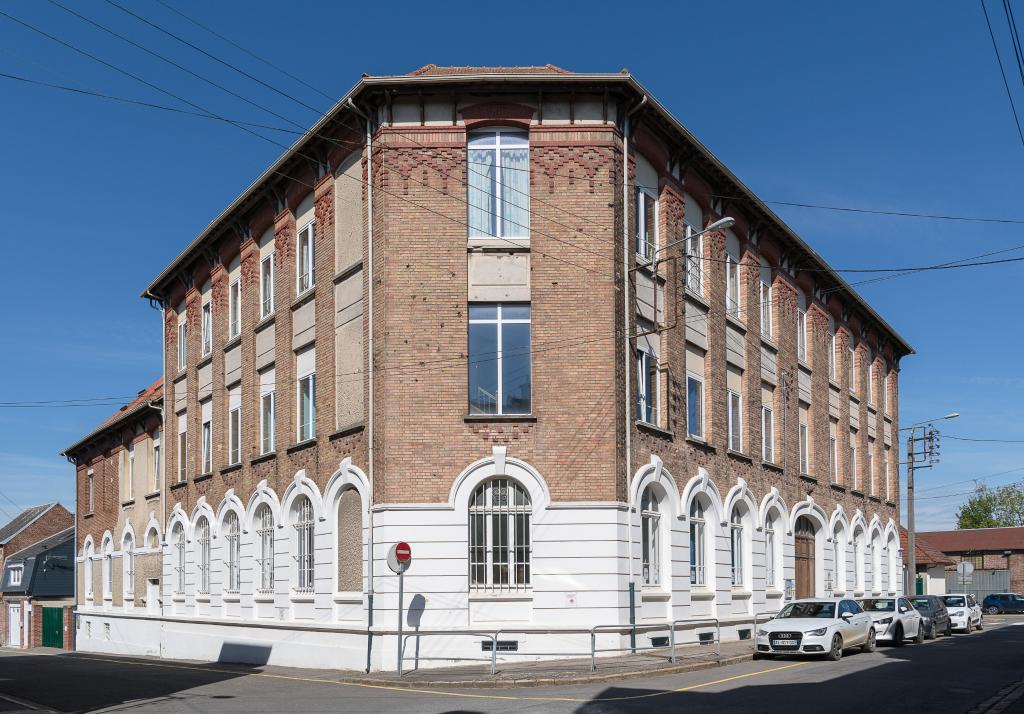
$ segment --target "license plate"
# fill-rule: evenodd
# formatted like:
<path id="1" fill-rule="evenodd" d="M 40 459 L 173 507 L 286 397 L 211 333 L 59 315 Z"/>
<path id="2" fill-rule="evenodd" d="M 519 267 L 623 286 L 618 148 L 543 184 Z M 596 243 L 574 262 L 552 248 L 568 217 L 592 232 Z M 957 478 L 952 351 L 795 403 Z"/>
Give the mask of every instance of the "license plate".
<path id="1" fill-rule="evenodd" d="M 776 646 L 795 646 L 798 644 L 796 640 L 788 639 L 781 639 L 777 640 L 773 640 L 772 644 Z"/>

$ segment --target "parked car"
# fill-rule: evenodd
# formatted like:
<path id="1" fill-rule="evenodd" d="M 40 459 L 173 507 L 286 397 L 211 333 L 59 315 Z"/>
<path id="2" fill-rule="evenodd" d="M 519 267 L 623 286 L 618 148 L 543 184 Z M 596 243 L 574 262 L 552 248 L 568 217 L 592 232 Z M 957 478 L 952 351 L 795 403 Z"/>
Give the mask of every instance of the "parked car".
<path id="1" fill-rule="evenodd" d="M 983 626 L 982 616 L 982 610 L 973 595 L 966 593 L 952 593 L 942 596 L 943 601 L 947 608 L 953 629 L 969 633 L 974 629 L 981 630 Z"/>
<path id="2" fill-rule="evenodd" d="M 1017 593 L 995 593 L 985 597 L 982 604 L 982 608 L 986 613 L 993 614 L 1016 613 L 1024 613 L 1024 596 Z"/>
<path id="3" fill-rule="evenodd" d="M 877 641 L 882 642 L 889 642 L 896 646 L 902 645 L 906 639 L 911 638 L 918 644 L 923 642 L 925 632 L 922 622 L 922 616 L 910 604 L 905 597 L 860 598 L 857 602 L 872 619 Z"/>
<path id="4" fill-rule="evenodd" d="M 756 651 L 757 656 L 773 656 L 777 654 L 805 654 L 824 655 L 826 659 L 833 661 L 840 660 L 845 649 L 857 646 L 864 652 L 874 651 L 876 643 L 876 633 L 869 615 L 852 599 L 817 599 L 807 598 L 792 602 L 783 607 L 777 615 L 758 629 Z"/>
<path id="5" fill-rule="evenodd" d="M 952 636 L 952 625 L 947 608 L 940 597 L 933 595 L 910 597 L 910 602 L 921 615 L 926 639 L 934 639 L 940 632 L 947 636 Z"/>

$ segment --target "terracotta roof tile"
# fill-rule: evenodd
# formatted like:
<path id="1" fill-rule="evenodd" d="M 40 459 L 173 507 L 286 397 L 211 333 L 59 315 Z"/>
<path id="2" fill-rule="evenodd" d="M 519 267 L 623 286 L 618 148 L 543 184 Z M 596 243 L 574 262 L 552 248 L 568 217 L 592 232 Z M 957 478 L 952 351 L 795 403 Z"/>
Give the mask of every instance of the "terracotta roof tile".
<path id="1" fill-rule="evenodd" d="M 947 556 L 926 539 L 922 533 L 917 533 L 915 540 L 916 561 L 918 564 L 931 565 L 944 565 L 942 566 L 954 565 L 955 561 Z M 906 529 L 900 527 L 900 539 L 901 545 L 904 555 L 904 563 L 908 563 L 908 535 Z"/>
<path id="2" fill-rule="evenodd" d="M 121 407 L 118 411 L 103 422 L 96 428 L 98 430 L 112 423 L 128 412 L 145 402 L 151 401 L 159 398 L 163 396 L 163 378 L 161 377 L 147 388 L 143 390 L 129 403 Z"/>
<path id="3" fill-rule="evenodd" d="M 964 552 L 1006 550 L 1024 550 L 1024 527 L 1007 527 L 1003 528 L 988 528 L 927 532 L 919 534 L 926 537 L 933 546 L 946 553 L 955 552 Z"/>

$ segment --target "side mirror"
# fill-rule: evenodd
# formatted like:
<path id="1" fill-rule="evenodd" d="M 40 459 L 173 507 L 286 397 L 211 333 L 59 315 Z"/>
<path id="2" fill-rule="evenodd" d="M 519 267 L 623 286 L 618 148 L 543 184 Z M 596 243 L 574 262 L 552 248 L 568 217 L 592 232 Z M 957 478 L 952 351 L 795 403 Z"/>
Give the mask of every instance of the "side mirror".
<path id="1" fill-rule="evenodd" d="M 847 621 L 851 619 L 853 616 L 853 614 L 849 612 L 843 612 L 841 616 L 842 619 Z"/>

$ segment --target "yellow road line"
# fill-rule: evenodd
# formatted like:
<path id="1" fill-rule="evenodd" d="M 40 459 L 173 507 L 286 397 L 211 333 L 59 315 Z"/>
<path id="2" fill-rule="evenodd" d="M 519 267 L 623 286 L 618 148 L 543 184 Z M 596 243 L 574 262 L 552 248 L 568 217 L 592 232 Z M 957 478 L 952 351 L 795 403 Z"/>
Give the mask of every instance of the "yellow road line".
<path id="1" fill-rule="evenodd" d="M 416 694 L 425 694 L 438 696 L 494 700 L 566 702 L 574 703 L 623 701 L 650 698 L 680 693 L 740 680 L 769 674 L 810 664 L 807 660 L 776 667 L 667 690 L 627 696 L 594 699 L 590 698 L 496 695 L 454 691 L 436 690 L 344 681 L 303 676 L 244 671 L 198 665 L 177 664 L 168 662 L 143 662 L 85 655 L 74 658 L 92 661 L 188 670 L 202 672 L 248 676 L 370 689 Z M 37 656 L 60 656 L 55 653 L 32 653 Z M 584 686 L 568 683 L 550 686 Z"/>

